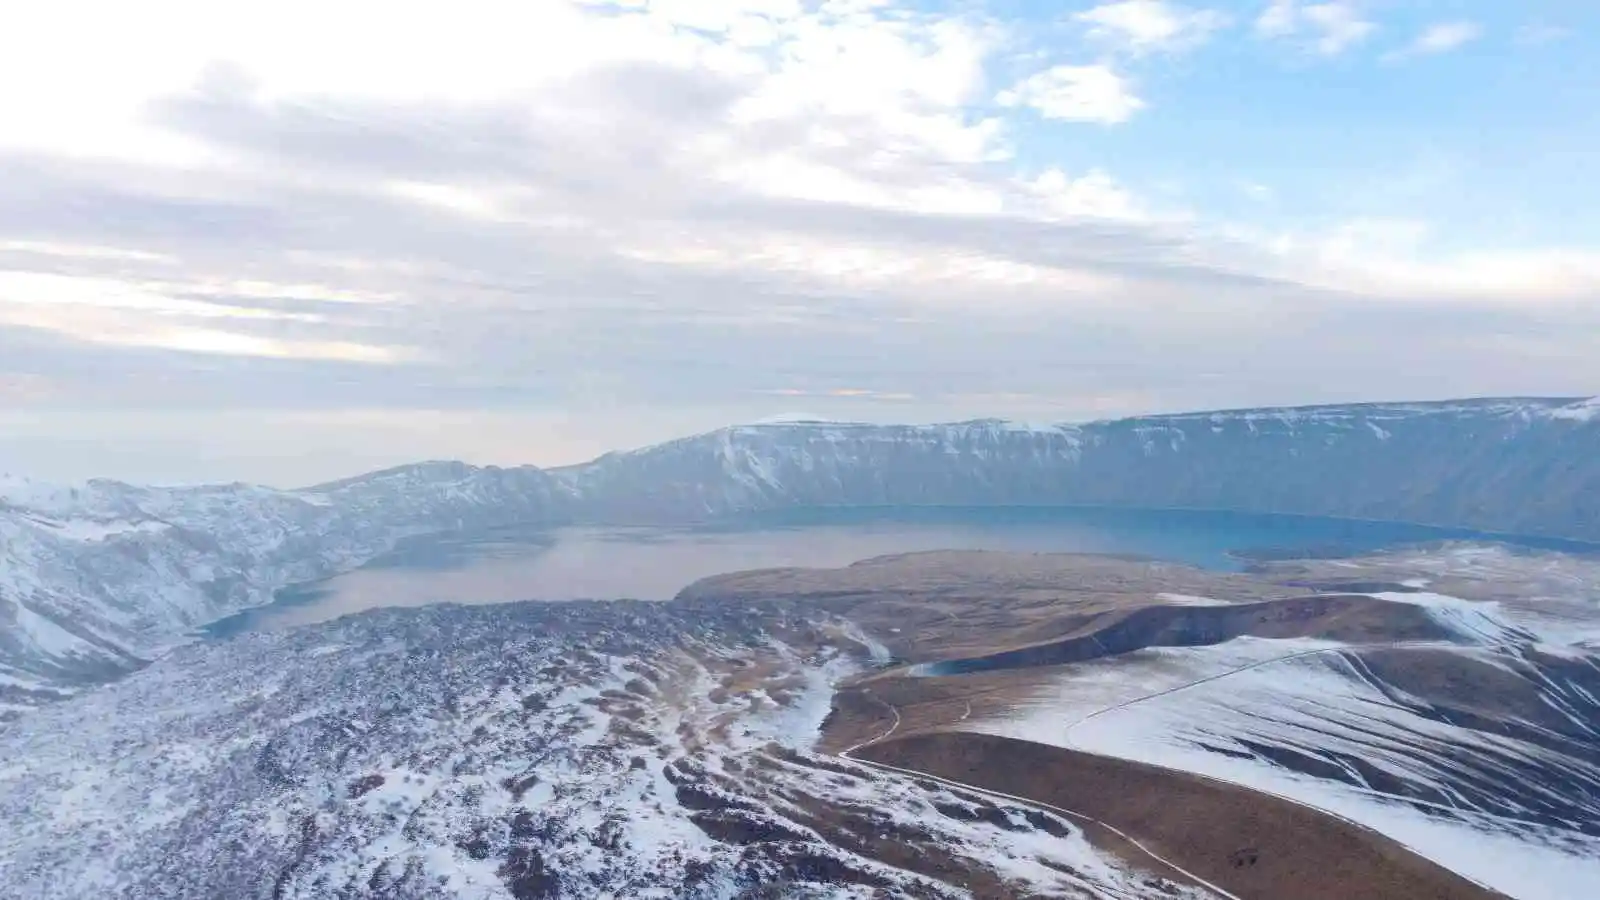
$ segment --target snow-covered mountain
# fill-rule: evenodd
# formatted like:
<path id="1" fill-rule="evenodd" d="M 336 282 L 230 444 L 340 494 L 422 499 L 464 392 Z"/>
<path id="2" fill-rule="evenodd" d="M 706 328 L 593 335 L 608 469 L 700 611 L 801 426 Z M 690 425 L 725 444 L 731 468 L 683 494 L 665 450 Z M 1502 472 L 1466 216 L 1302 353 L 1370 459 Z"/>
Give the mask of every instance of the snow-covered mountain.
<path id="1" fill-rule="evenodd" d="M 734 427 L 552 472 L 582 498 L 581 514 L 601 519 L 677 519 L 746 510 L 812 505 L 1007 505 L 1062 504 L 1208 508 L 1401 520 L 1496 531 L 1600 541 L 1600 400 L 1499 399 L 1267 409 L 1132 418 L 1079 425 L 1037 426 L 991 420 L 931 427 L 798 422 Z"/>
<path id="2" fill-rule="evenodd" d="M 151 489 L 102 480 L 65 488 L 0 476 L 0 718 L 127 672 L 204 623 L 270 600 L 275 589 L 360 564 L 407 535 L 521 523 L 685 521 L 731 513 L 808 506 L 1086 504 L 1156 507 L 1181 506 L 1394 519 L 1600 541 L 1600 400 L 1510 399 L 1255 410 L 1136 418 L 1079 425 L 1035 426 L 992 420 L 920 427 L 794 421 L 734 427 L 557 470 L 482 468 L 454 462 L 421 463 L 294 492 L 238 485 Z"/>
<path id="3" fill-rule="evenodd" d="M 1139 900 L 1261 897 L 1569 900 L 1600 878 L 1600 674 L 1591 647 L 1598 565 L 1587 558 L 1448 548 L 1433 555 L 1282 564 L 1275 575 L 1224 573 L 1102 557 L 949 553 L 899 555 L 835 570 L 770 570 L 711 578 L 672 602 L 586 601 L 372 610 L 340 620 L 182 647 L 126 679 L 34 712 L 23 727 L 0 728 L 0 884 L 22 897 L 321 898 L 906 898 Z M 1507 582 L 1549 584 L 1556 595 L 1510 602 L 1433 593 L 1434 588 L 1498 596 Z M 1401 575 L 1398 592 L 1343 594 L 1351 574 L 1366 583 Z"/>
<path id="4" fill-rule="evenodd" d="M 429 463 L 385 471 L 307 491 L 282 491 L 242 484 L 150 489 L 101 479 L 73 487 L 47 485 L 11 476 L 0 482 L 0 718 L 118 676 L 137 667 L 197 627 L 238 610 L 270 602 L 276 589 L 352 567 L 382 552 L 406 535 L 509 523 L 554 521 L 552 511 L 561 508 L 560 488 L 538 469 L 482 469 L 458 463 Z"/>

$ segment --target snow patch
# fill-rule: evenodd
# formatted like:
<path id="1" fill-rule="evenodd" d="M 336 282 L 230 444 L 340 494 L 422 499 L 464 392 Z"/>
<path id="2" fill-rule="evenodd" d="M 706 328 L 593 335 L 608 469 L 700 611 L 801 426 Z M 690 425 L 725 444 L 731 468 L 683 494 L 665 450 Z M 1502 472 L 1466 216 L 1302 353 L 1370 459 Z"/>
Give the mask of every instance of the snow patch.
<path id="1" fill-rule="evenodd" d="M 79 501 L 79 497 L 90 490 L 86 484 L 61 484 L 36 480 L 29 477 L 10 473 L 0 473 L 0 507 L 8 506 L 44 511 L 52 511 L 68 507 Z"/>
<path id="2" fill-rule="evenodd" d="M 1188 606 L 1224 606 L 1231 605 L 1229 601 L 1206 597 L 1176 593 L 1162 592 L 1156 594 L 1156 598 L 1168 604 Z"/>
<path id="3" fill-rule="evenodd" d="M 1079 430 L 1076 425 L 1010 420 L 995 420 L 995 424 L 1000 430 L 1011 433 L 1048 434 L 1052 435 L 1069 434 L 1076 435 Z"/>
<path id="4" fill-rule="evenodd" d="M 970 722 L 970 729 L 1202 774 L 1294 800 L 1377 830 L 1465 876 L 1525 900 L 1560 900 L 1583 895 L 1600 877 L 1600 838 L 1531 822 L 1538 812 L 1487 814 L 1457 789 L 1483 778 L 1519 780 L 1515 765 L 1535 759 L 1540 750 L 1513 737 L 1476 731 L 1419 715 L 1395 701 L 1406 696 L 1392 685 L 1380 688 L 1359 658 L 1345 655 L 1343 645 L 1326 641 L 1241 639 L 1210 647 L 1138 651 L 1091 665 L 1069 667 L 1008 715 Z M 1494 603 L 1476 603 L 1436 594 L 1384 594 L 1391 602 L 1414 602 L 1486 648 L 1461 651 L 1498 659 L 1495 643 L 1524 635 Z M 1342 761 L 1359 757 L 1374 769 L 1418 786 L 1416 796 L 1448 799 L 1450 806 L 1417 800 L 1408 802 L 1371 788 L 1363 771 Z M 1303 774 L 1255 751 L 1264 745 L 1344 769 L 1344 779 Z M 1529 810 L 1544 802 L 1582 802 L 1536 784 L 1527 786 Z M 1540 700 L 1562 711 L 1560 692 L 1575 686 L 1545 683 Z"/>
<path id="5" fill-rule="evenodd" d="M 1431 763 L 1402 752 L 1411 736 L 1446 746 L 1460 742 L 1449 727 L 1398 709 L 1382 692 L 1324 659 L 1304 658 L 1252 669 L 1186 690 L 1115 708 L 1082 721 L 1050 742 L 1214 777 L 1292 799 L 1371 827 L 1461 874 L 1524 900 L 1560 900 L 1583 895 L 1600 877 L 1600 839 L 1533 825 L 1510 828 L 1491 818 L 1481 820 L 1465 809 L 1453 817 L 1436 815 L 1352 784 L 1300 774 L 1254 755 L 1214 753 L 1207 746 L 1236 747 L 1235 736 L 1314 755 L 1335 752 L 1357 754 L 1382 770 L 1400 773 L 1449 797 L 1451 789 Z M 1500 753 L 1518 753 L 1519 748 L 1507 740 Z M 1351 780 L 1363 784 L 1360 773 L 1351 771 Z"/>
<path id="6" fill-rule="evenodd" d="M 168 523 L 152 520 L 144 520 L 135 522 L 120 520 L 101 521 L 85 519 L 57 519 L 34 516 L 25 516 L 28 520 L 53 536 L 69 540 L 89 542 L 100 542 L 119 536 L 137 534 L 159 534 L 171 528 Z"/>
<path id="7" fill-rule="evenodd" d="M 1549 418 L 1553 419 L 1580 422 L 1591 422 L 1600 416 L 1600 397 L 1595 397 L 1568 405 L 1546 410 L 1544 414 Z"/>
<path id="8" fill-rule="evenodd" d="M 65 629 L 53 620 L 37 613 L 25 606 L 10 604 L 14 624 L 21 637 L 39 652 L 54 659 L 60 659 L 81 653 L 90 646 L 80 638 Z"/>
<path id="9" fill-rule="evenodd" d="M 859 644 L 866 649 L 873 664 L 880 666 L 888 665 L 893 659 L 892 653 L 886 645 L 869 635 L 854 622 L 847 622 L 839 628 L 843 636 L 852 641 Z M 891 629 L 897 633 L 900 629 Z"/>
<path id="10" fill-rule="evenodd" d="M 1415 592 L 1381 592 L 1370 595 L 1384 601 L 1421 607 L 1440 625 L 1470 641 L 1492 645 L 1502 645 L 1527 642 L 1537 639 L 1537 635 L 1508 617 L 1500 603 L 1491 601 L 1472 601 L 1431 592 L 1419 591 Z"/>

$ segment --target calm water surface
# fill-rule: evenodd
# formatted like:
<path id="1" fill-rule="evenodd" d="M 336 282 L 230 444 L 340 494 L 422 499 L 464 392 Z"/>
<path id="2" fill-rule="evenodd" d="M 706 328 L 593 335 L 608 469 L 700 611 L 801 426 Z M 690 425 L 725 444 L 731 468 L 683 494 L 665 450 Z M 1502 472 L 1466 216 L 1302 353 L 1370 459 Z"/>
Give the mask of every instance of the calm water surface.
<path id="1" fill-rule="evenodd" d="M 321 582 L 284 589 L 274 603 L 216 622 L 206 630 L 215 636 L 309 624 L 380 606 L 418 606 L 441 602 L 477 603 L 588 598 L 666 600 L 698 578 L 743 569 L 794 566 L 840 566 L 876 555 L 942 549 L 979 549 L 1027 552 L 1086 552 L 1130 554 L 1232 571 L 1243 564 L 1229 552 L 1257 550 L 1366 551 L 1404 543 L 1484 537 L 1472 532 L 1401 524 L 1304 517 L 1198 511 L 1061 508 L 813 510 L 730 519 L 710 526 L 681 527 L 516 529 L 413 540 L 361 568 Z"/>

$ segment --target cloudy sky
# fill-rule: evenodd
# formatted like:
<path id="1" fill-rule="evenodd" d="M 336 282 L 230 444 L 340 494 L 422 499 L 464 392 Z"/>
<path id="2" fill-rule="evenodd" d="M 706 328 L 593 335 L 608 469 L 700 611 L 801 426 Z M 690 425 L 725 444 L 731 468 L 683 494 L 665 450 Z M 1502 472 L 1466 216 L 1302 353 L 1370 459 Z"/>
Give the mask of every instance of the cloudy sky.
<path id="1" fill-rule="evenodd" d="M 992 415 L 1057 421 L 1190 408 L 1495 394 L 1600 394 L 1600 52 L 1600 6 L 1589 0 L 1121 0 L 455 0 L 447 4 L 53 0 L 0 13 L 0 470 L 51 478 L 246 479 L 293 485 L 421 457 L 554 464 L 732 422 L 795 413 L 860 420 L 925 421 Z"/>

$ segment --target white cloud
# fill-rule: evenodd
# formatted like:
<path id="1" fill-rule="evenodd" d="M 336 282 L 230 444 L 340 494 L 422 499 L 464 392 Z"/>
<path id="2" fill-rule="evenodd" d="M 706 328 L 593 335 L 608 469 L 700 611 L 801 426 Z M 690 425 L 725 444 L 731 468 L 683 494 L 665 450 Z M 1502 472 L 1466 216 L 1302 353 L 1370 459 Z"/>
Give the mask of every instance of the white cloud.
<path id="1" fill-rule="evenodd" d="M 1337 56 L 1369 38 L 1376 29 L 1376 24 L 1369 20 L 1353 0 L 1331 0 L 1319 3 L 1304 3 L 1299 0 L 1272 0 L 1257 18 L 1255 24 L 1256 32 L 1263 37 L 1303 41 L 1308 49 L 1325 56 Z"/>
<path id="2" fill-rule="evenodd" d="M 1271 204 L 1276 198 L 1276 194 L 1270 186 L 1250 180 L 1244 180 L 1238 184 L 1239 189 L 1247 198 L 1256 203 L 1265 204 Z"/>
<path id="3" fill-rule="evenodd" d="M 188 327 L 174 327 L 110 332 L 93 335 L 89 338 L 97 343 L 161 349 L 186 353 L 288 360 L 311 360 L 369 364 L 391 364 L 410 360 L 414 357 L 401 349 L 338 341 L 294 341 L 208 329 Z"/>
<path id="4" fill-rule="evenodd" d="M 1364 18 L 1353 4 L 1340 1 L 1309 5 L 1303 9 L 1303 15 L 1319 33 L 1315 45 L 1318 51 L 1326 55 L 1336 55 L 1368 38 L 1376 28 L 1374 23 Z"/>
<path id="5" fill-rule="evenodd" d="M 1391 295 L 1410 295 L 1452 305 L 1468 298 L 1522 305 L 1534 296 L 1545 302 L 1589 303 L 1600 291 L 1600 254 L 1590 251 L 1557 249 L 1534 251 L 1480 251 L 1468 253 L 1412 255 L 1402 252 L 1365 259 L 1351 285 L 1362 292 L 1381 291 Z"/>
<path id="6" fill-rule="evenodd" d="M 1411 44 L 1396 53 L 1396 57 L 1403 57 L 1441 54 L 1455 50 L 1482 37 L 1483 29 L 1479 23 L 1468 21 L 1437 22 L 1424 29 Z"/>
<path id="7" fill-rule="evenodd" d="M 1518 28 L 1515 34 L 1515 40 L 1518 45 L 1526 47 L 1540 46 L 1565 40 L 1573 36 L 1574 32 L 1571 28 L 1546 22 L 1531 22 Z"/>
<path id="8" fill-rule="evenodd" d="M 176 264 L 178 260 L 168 255 L 117 248 L 66 244 L 44 241 L 18 240 L 0 240 L 0 254 L 86 260 L 100 260 L 151 263 Z"/>
<path id="9" fill-rule="evenodd" d="M 163 295 L 144 285 L 107 279 L 25 271 L 0 271 L 0 316 L 5 310 L 23 307 L 41 309 L 115 309 L 150 313 L 155 316 L 212 319 L 293 319 L 296 315 L 268 310 L 208 303 Z M 317 321 L 313 318 L 301 317 L 301 321 Z"/>
<path id="10" fill-rule="evenodd" d="M 653 238 L 625 251 L 630 258 L 701 270 L 756 273 L 795 279 L 791 284 L 799 290 L 866 291 L 924 305 L 967 302 L 986 291 L 1003 290 L 1010 293 L 1012 309 L 1026 309 L 1042 298 L 1056 303 L 1072 297 L 1092 299 L 1118 287 L 1119 279 L 1089 269 L 1034 263 L 957 245 L 929 246 L 896 242 L 887 237 L 842 243 L 779 232 L 764 234 L 726 234 L 714 242 L 676 243 Z M 1062 215 L 1099 217 L 1131 207 L 1131 201 L 1104 178 L 1086 177 L 1082 185 L 1069 185 L 1058 192 Z"/>
<path id="11" fill-rule="evenodd" d="M 1586 303 L 1600 292 L 1600 252 L 1570 249 L 1527 251 L 1490 250 L 1442 252 L 1432 246 L 1438 230 L 1432 223 L 1418 219 L 1369 217 L 1349 219 L 1318 231 L 1273 234 L 1251 233 L 1237 235 L 1244 241 L 1269 251 L 1282 263 L 1280 274 L 1311 286 L 1332 289 L 1385 302 L 1398 298 L 1453 304 L 1469 301 L 1521 306 L 1536 296 L 1543 303 Z"/>
<path id="12" fill-rule="evenodd" d="M 467 217 L 491 220 L 504 219 L 507 215 L 491 192 L 448 184 L 402 180 L 385 185 L 383 189 L 394 196 Z"/>
<path id="13" fill-rule="evenodd" d="M 223 441 L 217 410 L 275 410 L 285 446 L 368 447 L 336 468 L 438 454 L 512 461 L 572 459 L 538 443 L 556 429 L 575 454 L 776 412 L 787 396 L 828 417 L 941 418 L 1052 408 L 1056 414 L 1317 399 L 1327 383 L 1352 393 L 1433 392 L 1361 366 L 1384 344 L 1442 372 L 1454 364 L 1430 335 L 1553 322 L 1546 348 L 1600 327 L 1574 298 L 1594 297 L 1594 254 L 1580 249 L 1441 253 L 1431 229 L 1371 219 L 1313 231 L 1299 224 L 1292 148 L 1261 148 L 1270 170 L 1240 159 L 1205 162 L 1226 181 L 1165 188 L 1159 153 L 1134 145 L 1126 171 L 1116 155 L 1133 130 L 1091 136 L 1033 121 L 1124 123 L 1146 106 L 1124 73 L 1133 56 L 1191 48 L 1203 29 L 1176 3 L 1108 3 L 1071 26 L 1093 30 L 1106 58 L 1059 66 L 1015 54 L 1032 22 L 995 21 L 965 2 L 949 13 L 887 0 L 461 1 L 447 14 L 366 0 L 226 10 L 194 0 L 123 5 L 67 0 L 23 8 L 0 37 L 0 394 L 82 417 L 31 444 L 36 461 L 111 434 L 164 467 L 192 461 L 199 431 Z M 1337 52 L 1365 36 L 1357 4 L 1277 2 L 1256 29 L 1314 52 Z M 1231 190 L 1267 176 L 1276 191 L 1249 209 L 1290 234 L 1253 234 L 1169 206 Z M 1452 390 L 1533 390 L 1524 358 L 1488 357 Z M 292 482 L 305 454 L 244 448 Z M 141 440 L 163 409 L 174 416 L 170 440 Z M 460 427 L 398 429 L 417 410 Z M 1600 376 L 1600 363 L 1576 362 L 1566 374 Z"/>
<path id="14" fill-rule="evenodd" d="M 1106 172 L 1095 169 L 1074 180 L 1058 168 L 1050 168 L 1027 184 L 1028 189 L 1036 195 L 1049 214 L 1069 219 L 1096 218 L 1134 222 L 1151 220 L 1152 215 L 1135 196 L 1119 184 Z"/>
<path id="15" fill-rule="evenodd" d="M 198 354 L 310 360 L 334 360 L 359 363 L 396 363 L 416 356 L 407 348 L 376 346 L 353 341 L 290 338 L 253 334 L 198 322 L 285 323 L 313 326 L 325 323 L 321 315 L 194 300 L 162 293 L 152 286 L 109 279 L 20 271 L 0 271 L 0 325 L 41 330 L 94 344 L 161 349 Z"/>
<path id="16" fill-rule="evenodd" d="M 1157 51 L 1170 52 L 1189 49 L 1205 42 L 1213 33 L 1226 26 L 1228 18 L 1217 11 L 1192 9 L 1160 0 L 1122 0 L 1091 8 L 1074 16 L 1076 20 L 1089 26 L 1089 36 L 1136 55 Z"/>
<path id="17" fill-rule="evenodd" d="M 1029 107 L 1045 118 L 1066 121 L 1117 124 L 1125 122 L 1147 104 L 1134 93 L 1131 83 L 1108 65 L 1058 65 L 1030 76 L 997 97 L 997 102 L 1006 107 Z"/>
<path id="18" fill-rule="evenodd" d="M 1299 26 L 1299 0 L 1272 0 L 1256 20 L 1255 25 L 1257 32 L 1265 36 L 1278 37 L 1293 34 Z"/>

